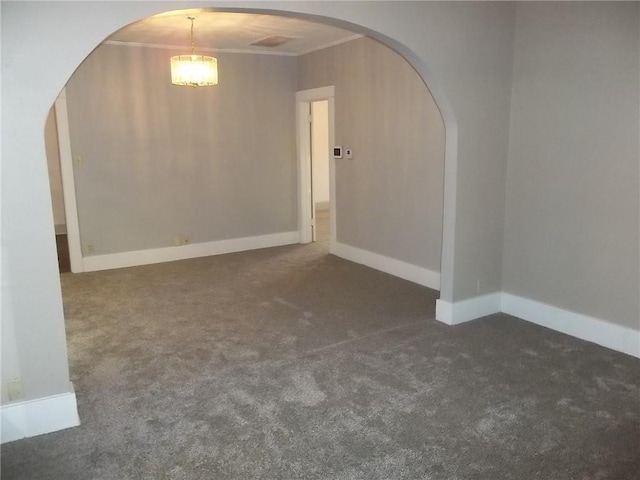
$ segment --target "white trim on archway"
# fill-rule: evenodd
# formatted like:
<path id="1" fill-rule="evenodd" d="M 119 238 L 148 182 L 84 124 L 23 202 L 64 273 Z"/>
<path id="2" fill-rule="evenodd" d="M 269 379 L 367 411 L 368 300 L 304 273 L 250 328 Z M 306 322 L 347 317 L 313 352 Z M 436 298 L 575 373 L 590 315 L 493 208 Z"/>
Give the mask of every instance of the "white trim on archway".
<path id="1" fill-rule="evenodd" d="M 83 258 L 81 244 L 73 165 L 73 160 L 70 136 L 66 95 L 66 89 L 63 89 L 55 101 L 56 122 L 58 138 L 59 151 L 63 191 L 64 203 L 71 269 L 72 273 L 79 273 L 84 272 Z"/>

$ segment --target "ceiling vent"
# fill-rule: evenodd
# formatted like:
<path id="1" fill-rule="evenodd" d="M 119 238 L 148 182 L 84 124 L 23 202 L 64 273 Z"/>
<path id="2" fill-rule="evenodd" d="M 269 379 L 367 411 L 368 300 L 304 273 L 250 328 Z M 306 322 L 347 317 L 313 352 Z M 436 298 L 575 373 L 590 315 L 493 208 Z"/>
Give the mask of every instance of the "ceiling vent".
<path id="1" fill-rule="evenodd" d="M 269 47 L 273 48 L 282 45 L 291 41 L 292 40 L 296 39 L 296 37 L 292 37 L 282 36 L 277 35 L 273 36 L 266 37 L 262 39 L 252 43 L 250 45 L 254 46 Z"/>

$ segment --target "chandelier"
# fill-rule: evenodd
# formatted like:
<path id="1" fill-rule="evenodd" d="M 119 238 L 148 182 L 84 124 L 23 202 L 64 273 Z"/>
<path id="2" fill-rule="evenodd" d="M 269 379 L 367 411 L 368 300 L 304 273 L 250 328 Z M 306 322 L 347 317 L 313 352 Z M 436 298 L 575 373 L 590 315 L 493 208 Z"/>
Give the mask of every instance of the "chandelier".
<path id="1" fill-rule="evenodd" d="M 191 53 L 187 55 L 182 55 L 172 56 L 170 60 L 171 70 L 171 84 L 196 87 L 199 86 L 214 86 L 218 84 L 218 78 L 217 59 L 214 57 L 195 54 L 194 33 L 194 17 L 187 17 L 191 22 Z"/>

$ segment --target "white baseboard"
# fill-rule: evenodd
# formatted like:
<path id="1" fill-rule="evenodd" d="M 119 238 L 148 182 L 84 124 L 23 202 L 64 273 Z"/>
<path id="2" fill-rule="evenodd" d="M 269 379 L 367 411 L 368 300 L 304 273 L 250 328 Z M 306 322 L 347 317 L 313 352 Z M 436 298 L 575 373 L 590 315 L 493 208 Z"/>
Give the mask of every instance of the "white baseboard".
<path id="1" fill-rule="evenodd" d="M 503 292 L 498 292 L 452 303 L 440 300 L 436 301 L 436 319 L 450 325 L 454 325 L 466 322 L 499 312 L 505 313 L 544 327 L 582 339 L 627 354 L 640 358 L 640 331 L 586 315 L 580 314 L 547 304 Z"/>
<path id="2" fill-rule="evenodd" d="M 453 303 L 444 301 L 439 299 L 436 302 L 436 319 L 449 325 L 454 325 L 466 322 L 489 315 L 501 312 L 501 292 L 497 292 L 488 294 Z"/>
<path id="3" fill-rule="evenodd" d="M 0 416 L 1 444 L 25 438 L 48 433 L 80 425 L 75 394 L 71 385 L 71 392 L 43 398 L 0 406 Z"/>
<path id="4" fill-rule="evenodd" d="M 331 253 L 353 262 L 365 265 L 369 267 L 436 290 L 440 290 L 440 273 L 395 259 L 341 243 L 335 242 L 331 248 Z"/>
<path id="5" fill-rule="evenodd" d="M 502 293 L 502 311 L 508 314 L 551 329 L 636 357 L 640 357 L 640 331 L 627 327 L 611 323 L 601 319 L 565 310 L 560 308 L 507 293 Z"/>
<path id="6" fill-rule="evenodd" d="M 83 258 L 84 272 L 95 271 L 151 264 L 215 255 L 286 245 L 300 242 L 300 235 L 298 231 L 208 242 L 189 244 L 183 246 L 124 252 L 112 254 L 89 256 Z"/>

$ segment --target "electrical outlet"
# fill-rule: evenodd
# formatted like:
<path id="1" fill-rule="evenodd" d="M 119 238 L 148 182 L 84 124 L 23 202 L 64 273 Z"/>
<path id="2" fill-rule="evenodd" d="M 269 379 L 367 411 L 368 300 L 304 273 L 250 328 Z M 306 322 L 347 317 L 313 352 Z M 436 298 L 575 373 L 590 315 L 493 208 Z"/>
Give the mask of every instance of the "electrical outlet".
<path id="1" fill-rule="evenodd" d="M 88 243 L 86 247 L 87 253 L 91 254 L 94 253 L 95 253 L 95 247 L 93 243 Z"/>
<path id="2" fill-rule="evenodd" d="M 176 246 L 181 246 L 186 245 L 190 243 L 189 238 L 190 237 L 184 236 L 175 236 L 173 239 L 173 245 Z"/>
<path id="3" fill-rule="evenodd" d="M 477 292 L 478 294 L 482 292 L 483 288 L 483 284 L 482 280 L 478 279 L 477 282 Z"/>
<path id="4" fill-rule="evenodd" d="M 7 381 L 7 392 L 9 401 L 19 400 L 23 396 L 22 389 L 21 378 L 15 378 Z"/>

